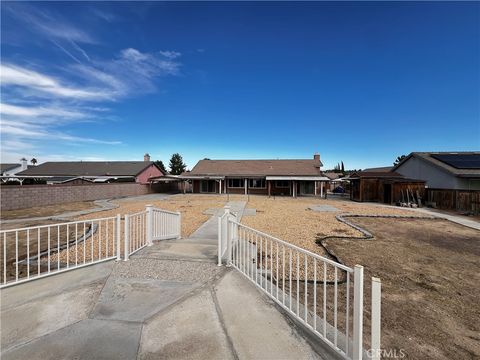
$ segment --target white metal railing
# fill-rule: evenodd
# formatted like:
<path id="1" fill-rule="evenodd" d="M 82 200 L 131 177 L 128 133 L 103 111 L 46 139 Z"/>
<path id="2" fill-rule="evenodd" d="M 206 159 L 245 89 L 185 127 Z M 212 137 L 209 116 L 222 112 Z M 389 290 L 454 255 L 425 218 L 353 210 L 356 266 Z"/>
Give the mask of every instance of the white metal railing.
<path id="1" fill-rule="evenodd" d="M 124 228 L 125 226 L 124 235 L 124 260 L 128 260 L 129 256 L 132 255 L 144 247 L 148 245 L 149 241 L 147 226 L 147 209 L 133 214 L 126 214 L 124 220 Z"/>
<path id="2" fill-rule="evenodd" d="M 155 208 L 151 205 L 147 205 L 145 210 L 143 211 L 128 215 L 125 215 L 124 250 L 124 260 L 128 260 L 130 256 L 146 246 L 152 245 L 154 240 L 177 239 L 181 237 L 181 214 L 178 212 L 173 212 L 161 209 Z"/>
<path id="3" fill-rule="evenodd" d="M 120 215 L 117 216 L 29 227 L 0 231 L 0 237 L 2 244 L 0 251 L 0 287 L 4 287 L 69 270 L 113 259 L 120 259 Z"/>
<path id="4" fill-rule="evenodd" d="M 181 237 L 181 213 L 168 211 L 151 207 L 152 215 L 152 240 L 159 240 L 179 238 Z"/>
<path id="5" fill-rule="evenodd" d="M 225 213 L 219 219 L 219 266 L 225 258 L 228 265 L 233 266 L 313 333 L 330 346 L 342 357 L 348 359 L 360 359 L 365 355 L 363 349 L 363 267 L 357 265 L 352 268 L 316 254 L 239 223 L 229 214 L 229 209 L 225 209 Z M 378 279 L 372 289 L 372 349 L 380 349 L 380 283 Z M 372 350 L 373 358 L 380 352 Z"/>

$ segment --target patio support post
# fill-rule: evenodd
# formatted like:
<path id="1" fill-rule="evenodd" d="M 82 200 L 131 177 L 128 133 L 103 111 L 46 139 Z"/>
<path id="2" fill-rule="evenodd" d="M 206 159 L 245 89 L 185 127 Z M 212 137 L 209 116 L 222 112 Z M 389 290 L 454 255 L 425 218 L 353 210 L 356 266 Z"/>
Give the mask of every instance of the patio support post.
<path id="1" fill-rule="evenodd" d="M 323 197 L 323 193 L 324 183 L 322 180 L 321 184 L 321 188 L 320 186 L 321 191 L 320 195 L 322 199 Z"/>
<path id="2" fill-rule="evenodd" d="M 267 180 L 268 196 L 269 198 L 271 195 L 271 181 L 269 181 Z"/>
<path id="3" fill-rule="evenodd" d="M 245 177 L 244 182 L 245 195 L 247 195 L 248 192 L 247 187 L 247 180 Z"/>
<path id="4" fill-rule="evenodd" d="M 314 195 L 317 196 L 317 181 L 315 181 L 314 184 Z"/>

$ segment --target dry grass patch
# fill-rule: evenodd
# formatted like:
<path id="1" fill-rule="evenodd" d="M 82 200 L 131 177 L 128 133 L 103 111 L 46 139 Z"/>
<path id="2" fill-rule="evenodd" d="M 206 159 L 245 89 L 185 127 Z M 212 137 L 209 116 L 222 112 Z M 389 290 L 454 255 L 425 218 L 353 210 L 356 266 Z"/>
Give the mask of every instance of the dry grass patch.
<path id="1" fill-rule="evenodd" d="M 45 217 L 58 215 L 66 212 L 70 212 L 91 209 L 96 207 L 93 201 L 85 201 L 83 202 L 76 202 L 43 206 L 22 209 L 3 211 L 1 213 L 1 219 L 3 220 L 31 218 L 34 217 Z"/>

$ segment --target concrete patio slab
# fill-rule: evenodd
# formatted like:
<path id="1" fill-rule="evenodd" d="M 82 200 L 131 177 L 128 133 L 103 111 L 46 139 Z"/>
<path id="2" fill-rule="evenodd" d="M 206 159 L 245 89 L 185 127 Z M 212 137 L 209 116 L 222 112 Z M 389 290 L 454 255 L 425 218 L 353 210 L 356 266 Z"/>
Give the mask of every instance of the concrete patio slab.
<path id="1" fill-rule="evenodd" d="M 91 318 L 113 320 L 119 320 L 135 322 L 142 322 L 163 309 L 167 307 L 191 291 L 195 286 L 194 284 L 185 282 L 176 282 L 150 279 L 130 278 L 122 278 L 110 277 L 105 286 L 91 315 Z"/>
<path id="2" fill-rule="evenodd" d="M 157 315 L 144 325 L 138 359 L 216 359 L 220 360 L 235 359 L 226 336 L 223 331 L 209 288 L 175 306 L 168 312 Z"/>
<path id="3" fill-rule="evenodd" d="M 240 274 L 235 271 L 231 271 L 224 276 L 215 288 L 216 294 L 226 330 L 232 340 L 233 346 L 240 359 L 270 359 L 274 360 L 283 359 L 320 359 L 319 355 L 315 352 L 299 333 L 291 326 L 277 309 L 272 301 L 265 295 L 261 294 L 257 288 Z M 256 320 L 252 324 L 252 319 Z"/>
<path id="4" fill-rule="evenodd" d="M 50 296 L 45 296 L 19 306 L 2 311 L 1 315 L 2 323 L 8 325 L 8 331 L 2 326 L 1 338 L 2 350 L 31 340 L 52 332 L 79 321 L 87 318 L 95 303 L 98 298 L 104 283 L 99 281 L 89 285 Z"/>
<path id="5" fill-rule="evenodd" d="M 309 209 L 310 209 L 317 212 L 336 212 L 340 211 L 340 210 L 333 206 L 327 205 L 316 205 L 314 206 L 310 206 Z"/>
<path id="6" fill-rule="evenodd" d="M 130 360 L 136 358 L 141 331 L 141 324 L 115 321 L 110 321 L 87 319 L 35 340 L 21 347 L 2 353 L 2 360 L 18 359 L 43 360 L 71 359 L 86 360 L 96 359 L 115 360 Z"/>
<path id="7" fill-rule="evenodd" d="M 59 294 L 74 288 L 79 288 L 97 281 L 105 282 L 115 265 L 114 260 L 102 263 L 93 265 L 39 279 L 24 285 L 18 285 L 3 289 L 0 293 L 1 303 L 1 310 L 3 311 L 10 308 L 19 306 L 25 303 L 30 302 L 42 297 L 55 294 Z"/>

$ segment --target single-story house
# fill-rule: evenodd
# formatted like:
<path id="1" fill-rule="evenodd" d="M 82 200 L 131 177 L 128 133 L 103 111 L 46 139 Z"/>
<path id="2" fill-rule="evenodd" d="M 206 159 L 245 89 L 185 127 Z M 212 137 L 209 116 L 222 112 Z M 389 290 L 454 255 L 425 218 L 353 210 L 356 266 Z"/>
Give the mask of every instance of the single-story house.
<path id="1" fill-rule="evenodd" d="M 406 178 L 400 174 L 395 172 L 387 172 L 381 171 L 377 172 L 371 171 L 358 171 L 349 175 L 350 185 L 350 199 L 354 201 L 367 202 L 378 202 L 387 204 L 391 204 L 408 201 L 407 196 L 411 196 L 412 192 L 416 199 L 417 198 L 425 199 L 425 181 L 416 179 Z"/>
<path id="2" fill-rule="evenodd" d="M 325 190 L 325 184 L 330 180 L 322 174 L 320 156 L 316 153 L 312 159 L 301 159 L 297 160 L 289 159 L 263 160 L 200 160 L 191 171 L 182 174 L 174 179 L 191 182 L 192 193 L 255 194 L 296 196 L 301 195 L 322 196 Z M 150 179 L 154 181 L 159 179 Z"/>
<path id="3" fill-rule="evenodd" d="M 433 205 L 439 208 L 455 210 L 459 211 L 472 212 L 476 214 L 480 214 L 480 152 L 411 152 L 404 160 L 394 167 L 393 171 L 408 177 L 412 177 L 426 181 L 427 191 L 427 200 Z"/>
<path id="4" fill-rule="evenodd" d="M 165 175 L 155 163 L 151 161 L 149 155 L 145 153 L 144 161 L 83 161 L 61 162 L 46 162 L 18 173 L 16 176 L 23 181 L 28 180 L 36 182 L 41 182 L 49 184 L 58 184 L 67 183 L 71 184 L 94 183 L 119 182 L 135 182 L 143 184 L 148 184 L 151 177 L 160 176 Z"/>

